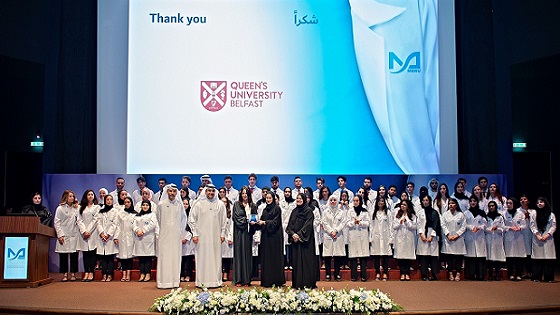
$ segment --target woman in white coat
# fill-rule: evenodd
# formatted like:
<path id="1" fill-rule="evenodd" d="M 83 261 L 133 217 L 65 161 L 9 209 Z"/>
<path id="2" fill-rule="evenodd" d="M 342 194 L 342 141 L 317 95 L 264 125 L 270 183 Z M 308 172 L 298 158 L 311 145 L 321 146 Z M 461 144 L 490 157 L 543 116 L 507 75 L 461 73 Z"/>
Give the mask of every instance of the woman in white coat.
<path id="1" fill-rule="evenodd" d="M 231 201 L 227 197 L 220 200 L 225 204 L 227 220 L 226 223 L 226 234 L 225 239 L 221 246 L 222 248 L 222 281 L 225 282 L 229 281 L 229 276 L 231 269 L 234 254 L 233 249 L 233 240 L 234 242 L 233 233 L 232 210 L 233 205 Z"/>
<path id="2" fill-rule="evenodd" d="M 502 214 L 505 209 L 506 199 L 506 197 L 502 195 L 500 190 L 497 184 L 493 183 L 489 185 L 488 192 L 489 192 L 488 197 L 488 201 L 495 201 L 497 205 L 497 209 L 500 214 Z"/>
<path id="3" fill-rule="evenodd" d="M 488 209 L 487 218 L 486 236 L 487 250 L 487 259 L 489 270 L 488 279 L 497 281 L 500 280 L 499 274 L 501 266 L 506 260 L 503 240 L 503 236 L 505 225 L 503 216 L 498 211 L 498 204 L 494 201 L 489 201 L 487 205 Z"/>
<path id="4" fill-rule="evenodd" d="M 398 260 L 401 281 L 410 281 L 410 273 L 411 261 L 416 259 L 416 247 L 417 217 L 412 202 L 409 200 L 403 200 L 400 204 L 398 208 L 395 208 L 395 214 L 392 225 L 394 232 L 394 258 Z"/>
<path id="5" fill-rule="evenodd" d="M 284 198 L 280 202 L 281 213 L 282 221 L 282 229 L 284 232 L 284 253 L 285 257 L 284 270 L 292 269 L 291 254 L 291 245 L 288 241 L 288 236 L 286 232 L 285 232 L 293 209 L 297 206 L 294 198 L 292 196 L 292 191 L 290 187 L 284 187 Z"/>
<path id="6" fill-rule="evenodd" d="M 134 208 L 133 199 L 127 195 L 124 200 L 124 208 L 121 210 L 117 210 L 116 223 L 116 230 L 114 240 L 118 247 L 118 252 L 117 256 L 120 260 L 123 274 L 122 275 L 121 281 L 125 282 L 129 282 L 131 273 L 133 258 L 133 252 L 134 240 L 132 224 L 137 213 Z"/>
<path id="7" fill-rule="evenodd" d="M 425 196 L 421 194 L 421 208 L 417 211 L 418 219 L 418 237 L 416 253 L 420 267 L 421 275 L 423 281 L 429 280 L 432 281 L 436 280 L 439 273 L 439 241 L 441 234 L 441 221 L 439 213 L 432 207 L 432 199 L 426 192 Z M 431 276 L 428 277 L 428 273 L 429 267 L 431 270 Z"/>
<path id="8" fill-rule="evenodd" d="M 522 194 L 519 200 L 521 205 L 519 209 L 524 215 L 527 228 L 523 230 L 524 239 L 526 256 L 523 260 L 523 263 L 525 271 L 524 276 L 523 274 L 522 279 L 530 279 L 532 274 L 532 262 L 531 258 L 532 252 L 532 245 L 533 235 L 530 226 L 530 216 L 536 214 L 536 211 L 530 207 L 530 202 L 526 194 Z"/>
<path id="9" fill-rule="evenodd" d="M 114 237 L 116 232 L 117 210 L 113 206 L 113 198 L 110 194 L 105 196 L 104 205 L 100 210 L 96 221 L 97 223 L 97 234 L 99 238 L 98 240 L 97 253 L 101 260 L 102 273 L 102 277 L 101 281 L 106 282 L 112 281 L 114 269 L 114 260 L 115 256 L 118 252 L 118 248 L 114 241 Z"/>
<path id="10" fill-rule="evenodd" d="M 549 282 L 554 282 L 554 269 L 556 257 L 555 247 L 553 234 L 556 232 L 556 219 L 554 214 L 547 199 L 543 197 L 539 197 L 537 200 L 537 205 L 536 214 L 530 217 L 530 226 L 533 233 L 532 251 L 533 271 L 532 280 L 537 282 L 542 280 L 543 272 L 544 274 L 544 281 Z"/>
<path id="11" fill-rule="evenodd" d="M 98 238 L 96 233 L 97 227 L 96 218 L 99 211 L 100 207 L 97 203 L 97 199 L 93 190 L 89 189 L 84 192 L 84 193 L 80 203 L 77 220 L 79 231 L 82 237 L 78 237 L 78 242 L 77 249 L 82 252 L 84 269 L 84 275 L 82 279 L 83 282 L 88 282 L 93 281 L 96 262 L 96 251 Z"/>
<path id="12" fill-rule="evenodd" d="M 465 234 L 465 244 L 466 248 L 465 263 L 465 275 L 471 276 L 473 280 L 480 281 L 484 281 L 486 276 L 486 262 L 487 250 L 485 232 L 487 224 L 486 212 L 480 208 L 478 199 L 474 194 L 469 199 L 469 209 L 464 213 L 466 220 L 467 228 Z"/>
<path id="13" fill-rule="evenodd" d="M 181 263 L 180 282 L 187 282 L 193 279 L 194 257 L 194 253 L 195 245 L 192 239 L 192 232 L 190 226 L 187 222 L 185 229 L 184 236 L 182 240 L 182 252 Z M 188 223 L 191 207 L 190 206 L 190 200 L 187 196 L 182 201 L 185 211 Z"/>
<path id="14" fill-rule="evenodd" d="M 485 195 L 482 191 L 481 187 L 477 184 L 473 187 L 472 192 L 472 196 L 473 196 L 477 197 L 478 201 L 478 204 L 479 208 L 487 213 L 487 205 L 488 201 L 485 196 Z"/>
<path id="15" fill-rule="evenodd" d="M 363 282 L 367 281 L 367 262 L 370 255 L 369 242 L 369 226 L 370 224 L 369 213 L 363 205 L 363 198 L 359 195 L 353 196 L 352 206 L 347 213 L 347 219 L 348 237 L 349 241 L 348 243 L 351 278 L 352 281 L 357 281 L 358 277 L 358 260 L 359 258 L 360 270 L 360 278 Z"/>
<path id="16" fill-rule="evenodd" d="M 133 255 L 139 259 L 140 278 L 139 278 L 138 282 L 150 281 L 151 277 L 152 263 L 153 258 L 155 255 L 155 241 L 159 231 L 158 221 L 154 212 L 152 212 L 151 203 L 148 199 L 141 202 L 141 211 L 136 215 L 132 224 L 132 228 L 134 232 L 134 242 Z"/>
<path id="17" fill-rule="evenodd" d="M 467 228 L 466 219 L 460 208 L 458 201 L 454 198 L 449 198 L 448 211 L 442 215 L 442 230 L 443 246 L 442 253 L 445 253 L 448 265 L 449 276 L 449 280 L 460 281 L 460 274 L 462 266 L 463 258 L 466 253 L 466 249 L 464 239 L 464 234 Z M 457 273 L 453 276 L 453 269 Z"/>
<path id="18" fill-rule="evenodd" d="M 506 257 L 508 278 L 513 281 L 520 281 L 522 280 L 521 276 L 523 271 L 523 260 L 526 256 L 524 236 L 523 231 L 527 229 L 524 213 L 518 210 L 519 206 L 519 203 L 516 198 L 511 197 L 506 200 L 506 207 L 503 213 L 505 226 L 504 247 Z"/>
<path id="19" fill-rule="evenodd" d="M 334 260 L 334 277 L 336 281 L 341 280 L 340 271 L 343 261 L 343 257 L 346 257 L 344 238 L 344 228 L 346 224 L 346 218 L 345 214 L 338 206 L 339 201 L 337 195 L 331 195 L 329 198 L 329 202 L 328 206 L 324 208 L 321 221 L 323 225 L 323 257 L 325 264 L 326 280 L 331 281 L 332 264 L 332 260 Z"/>
<path id="20" fill-rule="evenodd" d="M 375 280 L 378 281 L 382 278 L 384 282 L 388 280 L 388 265 L 389 257 L 393 254 L 392 251 L 391 245 L 393 241 L 391 237 L 392 233 L 392 218 L 387 205 L 386 199 L 382 196 L 378 195 L 374 203 L 372 217 L 370 221 L 370 240 L 371 244 L 370 249 L 370 253 L 373 257 L 374 261 L 374 267 L 376 271 L 376 275 Z M 381 272 L 381 267 L 383 268 L 383 272 Z"/>
<path id="21" fill-rule="evenodd" d="M 64 273 L 63 275 L 62 282 L 71 281 L 76 281 L 75 273 L 78 272 L 78 258 L 79 254 L 77 250 L 77 244 L 79 236 L 79 230 L 77 225 L 78 205 L 79 205 L 74 193 L 70 190 L 65 190 L 62 195 L 59 205 L 56 210 L 54 221 L 54 227 L 56 231 L 57 239 L 55 250 L 55 252 L 59 253 L 60 265 L 60 272 Z M 68 274 L 69 270 L 71 274 L 70 278 L 68 278 Z M 70 266 L 67 264 L 70 258 Z"/>

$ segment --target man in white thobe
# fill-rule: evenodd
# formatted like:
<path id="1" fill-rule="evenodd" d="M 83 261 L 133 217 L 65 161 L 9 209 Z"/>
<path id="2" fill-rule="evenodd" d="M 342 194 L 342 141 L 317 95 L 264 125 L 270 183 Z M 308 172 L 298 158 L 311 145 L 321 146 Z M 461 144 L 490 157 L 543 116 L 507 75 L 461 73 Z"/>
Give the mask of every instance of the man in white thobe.
<path id="1" fill-rule="evenodd" d="M 222 201 L 216 198 L 216 187 L 212 184 L 208 184 L 205 191 L 206 198 L 202 199 L 196 203 L 189 216 L 189 223 L 193 236 L 192 240 L 197 245 L 195 249 L 196 285 L 198 287 L 212 288 L 221 287 L 222 283 L 221 244 L 225 240 L 227 219 L 225 206 Z"/>
<path id="2" fill-rule="evenodd" d="M 167 289 L 179 287 L 180 283 L 180 279 L 182 247 L 182 241 L 185 231 L 186 223 L 187 219 L 182 202 L 177 196 L 178 190 L 176 184 L 169 184 L 164 191 L 167 193 L 167 198 L 162 201 L 157 207 L 156 215 L 159 225 L 159 236 L 157 240 L 157 288 L 163 289 Z"/>

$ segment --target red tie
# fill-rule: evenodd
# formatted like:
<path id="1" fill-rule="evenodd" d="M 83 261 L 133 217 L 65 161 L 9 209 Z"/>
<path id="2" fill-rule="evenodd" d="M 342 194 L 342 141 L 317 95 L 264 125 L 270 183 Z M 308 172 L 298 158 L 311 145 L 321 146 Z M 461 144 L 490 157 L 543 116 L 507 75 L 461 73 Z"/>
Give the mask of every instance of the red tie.
<path id="1" fill-rule="evenodd" d="M 250 193 L 252 194 L 254 189 L 255 188 L 250 188 Z"/>
<path id="2" fill-rule="evenodd" d="M 227 194 L 229 194 L 230 190 L 231 189 L 227 189 Z"/>

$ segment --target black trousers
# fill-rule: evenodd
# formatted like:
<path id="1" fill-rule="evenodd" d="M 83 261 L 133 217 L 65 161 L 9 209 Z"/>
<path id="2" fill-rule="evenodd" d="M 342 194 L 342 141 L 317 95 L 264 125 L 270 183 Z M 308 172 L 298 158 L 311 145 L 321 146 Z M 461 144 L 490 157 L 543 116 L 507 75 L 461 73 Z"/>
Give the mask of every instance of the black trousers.
<path id="1" fill-rule="evenodd" d="M 383 272 L 388 275 L 389 273 L 388 267 L 389 263 L 389 256 L 380 256 L 374 255 L 376 256 L 373 256 L 374 263 L 374 267 L 376 271 L 377 274 L 381 274 L 381 265 L 383 268 Z"/>
<path id="2" fill-rule="evenodd" d="M 411 260 L 407 259 L 398 259 L 398 263 L 401 275 L 410 275 Z"/>
<path id="3" fill-rule="evenodd" d="M 129 270 L 133 269 L 132 268 L 133 259 L 131 258 L 127 258 L 129 259 L 119 259 L 121 263 L 121 267 L 123 271 Z"/>
<path id="4" fill-rule="evenodd" d="M 475 279 L 484 279 L 486 276 L 486 258 L 484 257 L 465 257 L 465 275 L 467 275 L 471 276 Z"/>
<path id="5" fill-rule="evenodd" d="M 437 256 L 433 256 L 417 255 L 417 260 L 418 260 L 422 278 L 426 278 L 426 277 L 430 276 L 428 273 L 429 269 L 430 267 L 431 269 L 431 277 L 437 278 L 438 273 L 439 275 L 440 268 L 439 257 Z"/>
<path id="6" fill-rule="evenodd" d="M 180 276 L 183 277 L 187 277 L 192 278 L 193 276 L 194 262 L 194 255 L 185 255 L 187 256 L 182 256 L 181 263 L 181 271 Z"/>
<path id="7" fill-rule="evenodd" d="M 446 254 L 446 258 L 448 265 L 448 271 L 452 271 L 454 270 L 457 272 L 461 272 L 462 268 L 463 259 L 463 255 Z"/>
<path id="8" fill-rule="evenodd" d="M 499 277 L 500 270 L 503 263 L 504 262 L 496 261 L 487 261 L 489 271 L 488 273 L 489 279 L 491 279 L 495 277 Z"/>
<path id="9" fill-rule="evenodd" d="M 532 280 L 537 280 L 541 281 L 544 273 L 544 281 L 554 281 L 554 275 L 555 259 L 533 259 L 533 267 Z"/>
<path id="10" fill-rule="evenodd" d="M 102 274 L 104 275 L 108 275 L 113 276 L 114 270 L 114 262 L 115 254 L 111 254 L 109 255 L 100 255 L 101 261 L 101 266 Z"/>
<path id="11" fill-rule="evenodd" d="M 91 273 L 95 271 L 96 259 L 96 249 L 89 251 L 84 251 L 82 252 L 83 258 L 84 272 L 89 273 Z"/>
<path id="12" fill-rule="evenodd" d="M 60 267 L 60 272 L 63 273 L 71 272 L 74 273 L 78 272 L 78 259 L 79 255 L 78 251 L 73 253 L 59 253 Z M 69 267 L 68 260 L 70 260 L 70 269 Z"/>
<path id="13" fill-rule="evenodd" d="M 325 262 L 325 269 L 326 275 L 331 275 L 332 265 L 332 260 L 334 260 L 334 273 L 335 277 L 340 275 L 340 270 L 342 265 L 343 257 L 341 256 L 335 256 L 333 257 L 323 257 L 323 258 Z"/>
<path id="14" fill-rule="evenodd" d="M 506 257 L 507 269 L 507 271 L 508 277 L 514 276 L 512 277 L 521 277 L 523 270 L 523 259 L 525 258 L 515 257 Z"/>
<path id="15" fill-rule="evenodd" d="M 151 256 L 139 256 L 139 266 L 140 274 L 146 274 L 151 273 L 152 265 L 152 261 L 153 257 Z"/>
<path id="16" fill-rule="evenodd" d="M 367 279 L 367 263 L 368 257 L 361 257 L 359 258 L 349 258 L 350 267 L 351 273 L 351 279 L 358 279 L 358 272 L 357 268 L 358 264 L 358 260 L 359 260 L 360 270 L 360 278 L 363 279 Z"/>

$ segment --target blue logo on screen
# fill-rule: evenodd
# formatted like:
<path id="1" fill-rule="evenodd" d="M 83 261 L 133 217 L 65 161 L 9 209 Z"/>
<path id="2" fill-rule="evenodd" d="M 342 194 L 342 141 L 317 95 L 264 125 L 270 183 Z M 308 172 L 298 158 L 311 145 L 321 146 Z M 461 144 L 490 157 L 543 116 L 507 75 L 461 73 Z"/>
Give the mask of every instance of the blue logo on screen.
<path id="1" fill-rule="evenodd" d="M 20 248 L 17 252 L 16 254 L 12 248 L 8 248 L 8 259 L 10 260 L 14 260 L 16 259 L 20 260 L 24 260 L 25 258 L 25 248 Z"/>
<path id="2" fill-rule="evenodd" d="M 408 72 L 417 73 L 421 72 L 420 56 L 420 52 L 414 52 L 409 55 L 404 63 L 394 52 L 389 52 L 389 69 L 391 73 L 396 74 L 401 73 L 406 70 Z M 400 68 L 395 70 L 395 62 Z"/>

